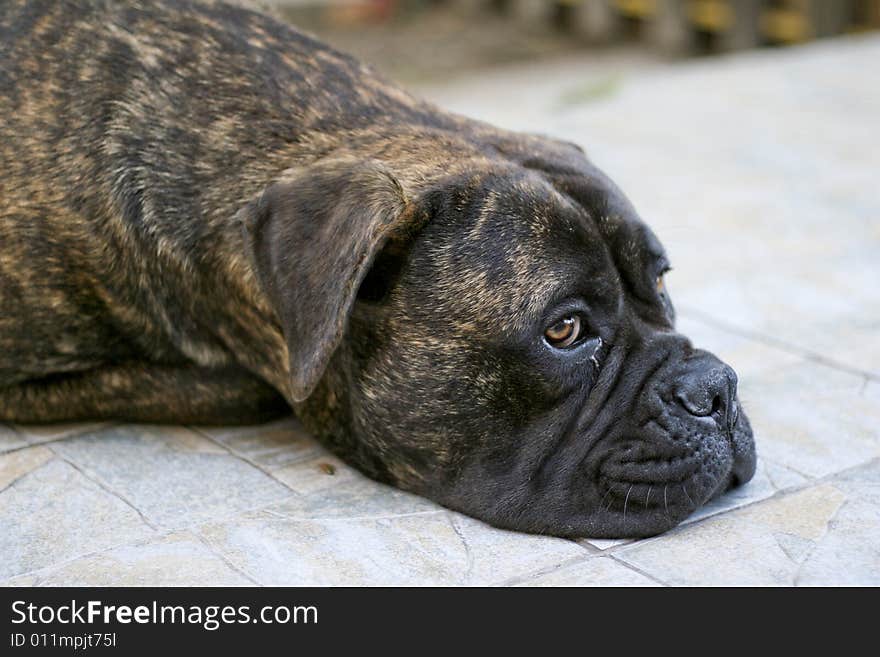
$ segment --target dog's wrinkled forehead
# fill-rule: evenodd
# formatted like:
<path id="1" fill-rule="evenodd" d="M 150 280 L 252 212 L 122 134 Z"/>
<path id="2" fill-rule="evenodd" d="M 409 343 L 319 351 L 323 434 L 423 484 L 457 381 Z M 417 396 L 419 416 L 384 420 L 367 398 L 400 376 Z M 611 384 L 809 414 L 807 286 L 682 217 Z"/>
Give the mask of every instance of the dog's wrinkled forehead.
<path id="1" fill-rule="evenodd" d="M 576 202 L 590 214 L 613 256 L 615 263 L 626 278 L 656 266 L 657 263 L 666 264 L 666 254 L 659 240 L 653 232 L 640 218 L 632 204 L 615 183 L 602 171 L 584 159 L 577 163 L 576 167 L 556 167 L 538 163 L 553 182 L 555 188 Z"/>
<path id="2" fill-rule="evenodd" d="M 596 302 L 614 306 L 619 300 L 623 283 L 662 255 L 662 247 L 616 187 L 603 176 L 577 178 L 577 189 L 565 178 L 557 180 L 541 171 L 519 168 L 477 175 L 437 194 L 433 204 L 434 218 L 423 242 L 426 284 L 431 293 L 430 303 L 451 320 L 469 327 L 485 322 L 515 331 L 540 318 L 546 309 L 567 296 L 587 295 Z"/>

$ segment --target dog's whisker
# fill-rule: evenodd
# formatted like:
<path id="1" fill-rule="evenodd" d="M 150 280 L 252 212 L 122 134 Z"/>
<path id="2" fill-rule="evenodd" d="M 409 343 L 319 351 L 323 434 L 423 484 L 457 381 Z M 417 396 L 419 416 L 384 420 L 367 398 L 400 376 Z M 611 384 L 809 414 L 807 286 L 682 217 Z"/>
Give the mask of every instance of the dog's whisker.
<path id="1" fill-rule="evenodd" d="M 681 487 L 685 495 L 690 503 L 693 508 L 695 505 L 693 501 L 688 493 L 684 484 L 682 484 Z"/>
<path id="2" fill-rule="evenodd" d="M 602 498 L 600 502 L 600 507 L 604 506 L 605 501 L 611 493 L 613 489 L 609 486 L 606 492 Z"/>
<path id="3" fill-rule="evenodd" d="M 610 499 L 608 505 L 603 509 L 607 512 L 613 505 L 614 499 L 613 495 Z M 609 487 L 609 492 L 610 494 L 611 490 Z"/>

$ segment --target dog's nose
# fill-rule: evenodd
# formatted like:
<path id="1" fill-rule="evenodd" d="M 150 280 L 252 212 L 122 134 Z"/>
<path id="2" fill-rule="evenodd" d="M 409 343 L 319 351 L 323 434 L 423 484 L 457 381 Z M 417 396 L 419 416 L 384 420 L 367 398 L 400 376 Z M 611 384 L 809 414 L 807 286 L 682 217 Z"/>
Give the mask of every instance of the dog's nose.
<path id="1" fill-rule="evenodd" d="M 737 376 L 731 368 L 706 352 L 705 356 L 690 361 L 688 369 L 676 382 L 675 399 L 692 415 L 700 417 L 712 416 L 721 426 L 731 430 L 736 421 L 736 398 Z"/>

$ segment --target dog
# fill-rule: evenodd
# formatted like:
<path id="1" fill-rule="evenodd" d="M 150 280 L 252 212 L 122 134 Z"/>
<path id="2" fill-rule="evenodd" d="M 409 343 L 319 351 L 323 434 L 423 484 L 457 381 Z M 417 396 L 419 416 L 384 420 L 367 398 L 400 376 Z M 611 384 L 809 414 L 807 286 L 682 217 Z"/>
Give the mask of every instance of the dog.
<path id="1" fill-rule="evenodd" d="M 675 331 L 673 307 L 663 278 L 670 265 L 661 244 L 620 190 L 575 144 L 501 129 L 442 110 L 405 92 L 360 62 L 262 13 L 222 2 L 1 0 L 0 19 L 0 420 L 21 423 L 94 419 L 203 424 L 254 422 L 291 412 L 330 449 L 368 475 L 499 527 L 560 536 L 633 537 L 663 533 L 715 496 L 752 478 L 756 461 L 752 431 L 737 398 L 734 370 Z"/>

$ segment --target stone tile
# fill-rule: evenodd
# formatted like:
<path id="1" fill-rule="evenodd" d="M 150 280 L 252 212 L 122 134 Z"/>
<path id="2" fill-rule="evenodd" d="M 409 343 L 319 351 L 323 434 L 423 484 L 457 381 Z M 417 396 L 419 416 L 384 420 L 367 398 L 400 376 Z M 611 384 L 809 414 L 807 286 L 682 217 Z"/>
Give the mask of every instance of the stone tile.
<path id="1" fill-rule="evenodd" d="M 273 470 L 314 458 L 326 452 L 308 433 L 295 418 L 291 417 L 259 425 L 244 427 L 195 427 L 197 431 L 211 437 L 235 453 L 263 468 Z"/>
<path id="2" fill-rule="evenodd" d="M 272 475 L 294 491 L 303 495 L 308 495 L 348 483 L 363 477 L 359 472 L 325 450 L 321 450 L 321 455 L 298 463 L 280 468 L 272 471 Z"/>
<path id="3" fill-rule="evenodd" d="M 829 523 L 827 533 L 807 555 L 794 581 L 799 585 L 822 586 L 880 586 L 880 460 L 868 466 L 847 473 L 833 480 L 836 489 L 845 492 L 847 499 Z"/>
<path id="4" fill-rule="evenodd" d="M 784 466 L 759 456 L 759 463 L 760 473 L 769 480 L 770 485 L 774 491 L 781 491 L 802 486 L 809 480 L 801 474 L 794 471 Z"/>
<path id="5" fill-rule="evenodd" d="M 586 550 L 572 541 L 557 538 L 531 535 L 497 529 L 472 518 L 456 513 L 450 513 L 450 521 L 464 546 L 468 557 L 468 567 L 461 580 L 463 584 L 474 585 L 499 584 L 526 574 L 539 571 L 584 555 Z"/>
<path id="6" fill-rule="evenodd" d="M 44 463 L 20 477 L 0 494 L 0 575 L 3 579 L 53 565 L 82 555 L 151 536 L 153 532 L 137 513 L 117 497 L 104 490 L 68 464 L 56 459 Z M 32 453 L 33 463 L 41 462 L 44 447 Z"/>
<path id="7" fill-rule="evenodd" d="M 865 317 L 857 317 L 849 321 L 838 323 L 833 331 L 826 331 L 824 326 L 815 330 L 822 335 L 816 338 L 813 345 L 817 347 L 817 351 L 839 363 L 844 364 L 871 375 L 875 381 L 880 381 L 880 309 L 874 314 L 878 319 L 872 321 Z"/>
<path id="8" fill-rule="evenodd" d="M 861 377 L 809 362 L 803 362 L 796 365 L 777 369 L 754 377 L 748 377 L 740 382 L 740 396 L 756 433 L 756 442 L 759 454 L 798 473 L 812 477 L 822 477 L 869 461 L 880 456 L 880 405 L 873 385 L 868 384 Z"/>
<path id="9" fill-rule="evenodd" d="M 439 512 L 445 509 L 429 500 L 373 481 L 350 468 L 344 479 L 326 478 L 335 480 L 327 486 L 305 484 L 301 487 L 305 494 L 295 496 L 271 507 L 271 512 L 282 517 L 292 520 L 355 519 L 374 519 Z"/>
<path id="10" fill-rule="evenodd" d="M 108 426 L 109 422 L 93 422 L 89 423 L 66 423 L 39 425 L 12 425 L 24 438 L 28 444 L 35 445 L 84 434 L 94 433 Z"/>
<path id="11" fill-rule="evenodd" d="M 689 315 L 684 311 L 680 311 L 677 320 L 677 330 L 691 339 L 694 346 L 711 352 L 730 365 L 737 373 L 738 377 L 742 380 L 763 372 L 795 364 L 803 360 L 803 355 L 771 347 L 756 341 L 716 327 Z"/>
<path id="12" fill-rule="evenodd" d="M 162 425 L 143 425 L 128 425 L 130 430 L 139 432 L 165 449 L 172 453 L 229 455 L 229 451 L 222 446 L 193 431 L 183 427 Z"/>
<path id="13" fill-rule="evenodd" d="M 773 269 L 741 276 L 719 276 L 682 295 L 681 304 L 683 315 L 690 307 L 719 318 L 732 325 L 759 333 L 851 368 L 880 376 L 880 299 L 860 299 L 854 291 L 868 286 L 833 281 L 830 273 L 799 270 L 815 264 L 810 262 L 798 267 L 787 267 L 787 271 L 778 263 L 773 265 Z M 880 265 L 872 274 L 873 279 L 880 280 Z M 873 243 L 880 244 L 880 238 Z"/>
<path id="14" fill-rule="evenodd" d="M 23 437 L 10 427 L 6 425 L 0 424 L 0 454 L 12 450 L 22 448 L 28 444 Z"/>
<path id="15" fill-rule="evenodd" d="M 570 565 L 566 565 L 522 582 L 519 586 L 544 587 L 577 587 L 600 586 L 627 587 L 652 587 L 661 586 L 657 582 L 631 569 L 610 557 L 599 556 L 586 559 Z"/>
<path id="16" fill-rule="evenodd" d="M 52 445 L 56 452 L 98 478 L 140 510 L 148 520 L 163 529 L 173 529 L 224 517 L 281 501 L 294 494 L 277 481 L 219 447 L 206 438 L 185 429 L 131 425 L 107 430 L 97 434 L 70 439 Z"/>
<path id="17" fill-rule="evenodd" d="M 823 483 L 813 487 L 780 496 L 691 525 L 679 528 L 660 537 L 621 548 L 614 554 L 617 558 L 666 583 L 678 585 L 792 585 L 797 581 L 803 565 L 828 536 L 833 523 L 848 500 L 847 492 L 832 483 Z M 857 538 L 844 552 L 861 542 Z M 846 569 L 845 564 L 838 564 L 839 572 Z"/>
<path id="18" fill-rule="evenodd" d="M 253 514 L 224 523 L 204 526 L 200 532 L 213 548 L 261 584 L 303 586 L 376 585 L 446 585 L 459 583 L 468 566 L 467 554 L 445 512 L 435 512 L 374 519 L 327 519 L 318 521 L 294 520 L 264 512 Z"/>
<path id="19" fill-rule="evenodd" d="M 139 543 L 117 547 L 110 550 L 71 561 L 57 567 L 53 567 L 7 580 L 4 584 L 10 586 L 246 586 L 254 584 L 228 565 L 224 560 L 213 553 L 196 537 L 188 532 L 177 532 Z"/>
<path id="20" fill-rule="evenodd" d="M 223 523 L 204 526 L 200 531 L 210 544 L 237 566 L 265 585 L 483 585 L 497 583 L 564 562 L 585 554 L 584 549 L 569 541 L 496 530 L 471 519 L 441 510 L 407 514 L 349 518 L 343 517 L 316 520 L 292 519 L 267 511 Z"/>
<path id="21" fill-rule="evenodd" d="M 802 485 L 809 481 L 807 478 L 780 465 L 767 462 L 759 457 L 754 478 L 749 483 L 727 492 L 719 498 L 699 509 L 681 524 L 686 524 L 697 521 L 760 501 L 771 497 L 780 491 Z"/>
<path id="22" fill-rule="evenodd" d="M 43 447 L 31 447 L 0 456 L 0 492 L 12 485 L 17 480 L 43 465 L 54 457 L 51 451 Z"/>
<path id="23" fill-rule="evenodd" d="M 578 539 L 577 542 L 582 545 L 590 546 L 599 550 L 603 551 L 633 542 L 633 539 L 599 539 L 586 538 L 582 539 Z"/>

